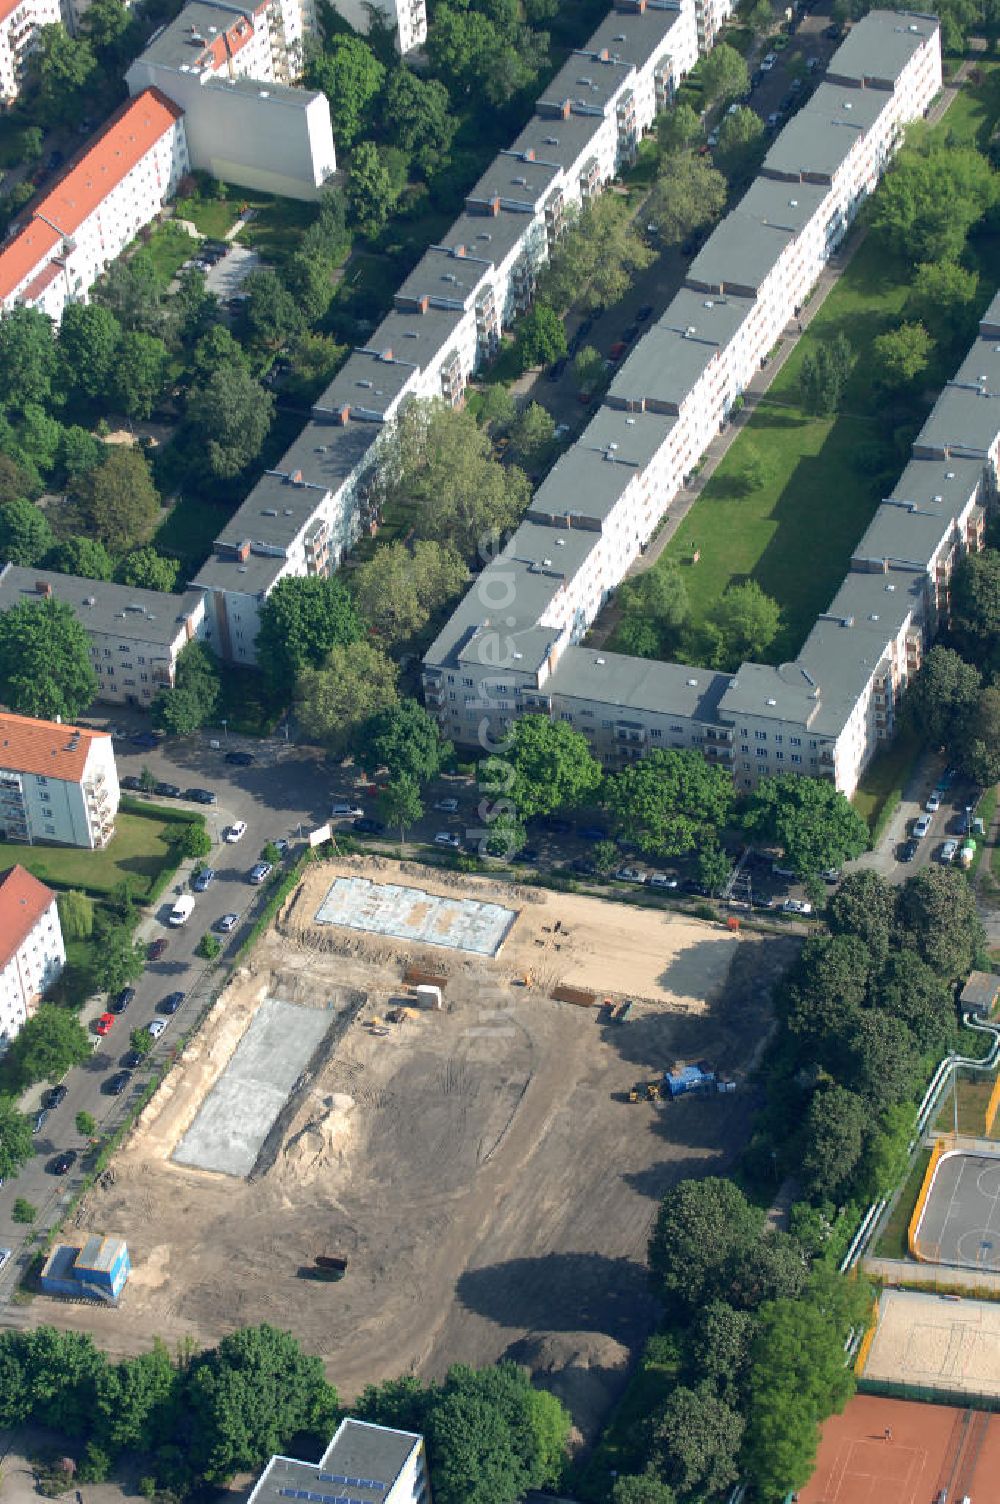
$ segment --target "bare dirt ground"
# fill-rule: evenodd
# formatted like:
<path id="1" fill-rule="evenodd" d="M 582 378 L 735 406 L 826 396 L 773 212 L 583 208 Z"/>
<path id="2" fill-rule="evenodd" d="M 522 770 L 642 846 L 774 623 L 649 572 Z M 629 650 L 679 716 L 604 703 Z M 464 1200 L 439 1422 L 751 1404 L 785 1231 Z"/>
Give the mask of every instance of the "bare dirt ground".
<path id="1" fill-rule="evenodd" d="M 752 1093 L 742 1077 L 768 1031 L 770 983 L 788 966 L 796 941 L 731 936 L 719 926 L 444 874 L 440 890 L 490 896 L 520 911 L 508 942 L 496 961 L 315 927 L 309 922 L 335 873 L 344 871 L 434 887 L 426 869 L 359 859 L 315 868 L 204 1023 L 111 1168 L 78 1210 L 78 1225 L 127 1237 L 134 1272 L 117 1311 L 36 1298 L 21 1316 L 90 1332 L 114 1356 L 146 1349 L 153 1335 L 207 1346 L 238 1325 L 269 1321 L 288 1328 L 324 1358 L 330 1377 L 348 1398 L 366 1383 L 411 1370 L 432 1377 L 457 1360 L 483 1365 L 508 1354 L 525 1363 L 569 1405 L 583 1435 L 592 1434 L 623 1381 L 629 1357 L 654 1319 L 643 1266 L 650 1224 L 666 1187 L 682 1176 L 719 1171 L 742 1146 L 748 1130 Z M 248 1181 L 177 1166 L 168 1158 L 266 994 L 323 1007 L 351 1000 L 311 1078 L 289 1099 Z M 659 1075 L 676 1060 L 703 1057 L 738 1077 L 736 1093 L 658 1105 L 626 1101 L 632 1083 Z M 406 963 L 433 964 L 448 975 L 443 1012 L 416 1012 L 381 1036 L 369 1024 L 398 1001 Z M 549 983 L 568 977 L 600 981 L 601 995 L 644 997 L 627 1023 L 610 1022 L 607 1010 L 554 1002 Z M 351 1263 L 342 1283 L 321 1285 L 299 1275 L 318 1253 L 346 1253 Z M 532 960 L 533 984 L 514 983 Z"/>

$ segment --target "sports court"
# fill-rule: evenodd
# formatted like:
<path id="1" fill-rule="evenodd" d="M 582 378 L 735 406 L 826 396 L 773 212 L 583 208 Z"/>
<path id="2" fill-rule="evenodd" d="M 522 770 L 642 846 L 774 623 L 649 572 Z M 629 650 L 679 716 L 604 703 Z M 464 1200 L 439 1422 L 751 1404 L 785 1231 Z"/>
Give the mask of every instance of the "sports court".
<path id="1" fill-rule="evenodd" d="M 337 925 L 404 940 L 420 942 L 492 957 L 497 955 L 517 915 L 516 911 L 496 903 L 439 896 L 418 888 L 388 883 L 376 883 L 364 878 L 337 877 L 315 913 L 315 924 Z"/>
<path id="2" fill-rule="evenodd" d="M 949 1503 L 968 1497 L 976 1504 L 997 1500 L 1000 1471 L 1000 1416 L 948 1406 L 856 1395 L 841 1414 L 829 1418 L 823 1427 L 816 1469 L 809 1483 L 797 1493 L 799 1504 L 934 1504 L 944 1490 Z"/>
<path id="3" fill-rule="evenodd" d="M 859 1377 L 863 1380 L 903 1384 L 932 1395 L 944 1391 L 951 1395 L 967 1395 L 970 1400 L 1000 1398 L 1000 1304 L 918 1291 L 885 1290 L 880 1297 L 877 1328 Z"/>
<path id="4" fill-rule="evenodd" d="M 1000 1270 L 1000 1157 L 968 1152 L 958 1149 L 944 1152 L 934 1165 L 922 1212 L 914 1230 L 914 1252 L 924 1261 L 974 1269 Z"/>

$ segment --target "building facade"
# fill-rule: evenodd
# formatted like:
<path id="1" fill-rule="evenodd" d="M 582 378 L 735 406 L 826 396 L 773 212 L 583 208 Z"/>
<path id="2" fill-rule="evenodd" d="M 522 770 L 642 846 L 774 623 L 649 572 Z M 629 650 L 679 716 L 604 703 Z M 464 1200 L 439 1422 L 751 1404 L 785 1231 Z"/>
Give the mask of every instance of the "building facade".
<path id="1" fill-rule="evenodd" d="M 0 248 L 0 308 L 8 309 L 19 303 L 38 308 L 58 323 L 67 302 L 85 302 L 95 281 L 172 196 L 189 165 L 180 109 L 160 91 L 149 89 L 121 107 L 40 202 L 22 229 Z"/>
<path id="2" fill-rule="evenodd" d="M 120 793 L 110 735 L 53 722 L 0 712 L 0 831 L 4 839 L 26 844 L 51 843 L 99 850 L 113 838 Z"/>
<path id="3" fill-rule="evenodd" d="M 403 55 L 422 47 L 427 39 L 426 0 L 375 0 L 374 4 L 369 0 L 335 0 L 334 8 L 355 30 L 367 36 L 370 29 L 373 8 L 378 12 L 383 25 L 394 32 L 397 49 Z"/>
<path id="4" fill-rule="evenodd" d="M 65 953 L 55 894 L 21 866 L 16 864 L 0 876 L 0 1054 L 4 1051 L 33 1012 L 43 994 L 59 977 L 65 964 Z"/>
<path id="5" fill-rule="evenodd" d="M 277 1455 L 271 1458 L 250 1496 L 247 1504 L 283 1504 L 286 1499 L 307 1498 L 319 1504 L 399 1504 L 431 1504 L 430 1481 L 422 1436 L 349 1418 L 342 1421 L 323 1457 L 315 1465 Z"/>
<path id="6" fill-rule="evenodd" d="M 45 25 L 58 23 L 62 18 L 59 0 L 0 0 L 0 104 L 9 104 L 18 96 L 31 53 L 37 45 L 40 28 Z"/>
<path id="7" fill-rule="evenodd" d="M 191 590 L 180 596 L 7 564 L 0 572 L 0 612 L 27 601 L 54 599 L 69 605 L 91 640 L 91 662 L 99 682 L 99 701 L 148 707 L 160 690 L 174 686 L 178 656 L 189 640 L 210 638 L 202 593 Z"/>

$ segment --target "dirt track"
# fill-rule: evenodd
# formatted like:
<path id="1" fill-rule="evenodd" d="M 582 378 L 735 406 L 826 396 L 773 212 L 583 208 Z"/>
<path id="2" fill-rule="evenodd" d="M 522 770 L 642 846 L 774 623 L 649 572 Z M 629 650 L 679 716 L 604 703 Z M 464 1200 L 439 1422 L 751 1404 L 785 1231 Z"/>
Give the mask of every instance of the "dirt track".
<path id="1" fill-rule="evenodd" d="M 767 1030 L 767 983 L 786 966 L 793 942 L 729 937 L 717 927 L 683 921 L 686 993 L 696 996 L 695 958 L 701 957 L 708 1011 L 695 1017 L 685 1005 L 640 1005 L 628 1024 L 608 1023 L 605 1011 L 556 1003 L 536 989 L 511 986 L 507 965 L 457 961 L 443 1013 L 421 1013 L 377 1037 L 364 1024 L 400 992 L 400 955 L 360 955 L 356 935 L 342 935 L 348 955 L 321 954 L 273 930 L 221 1000 L 109 1173 L 81 1207 L 79 1225 L 126 1236 L 135 1271 L 117 1312 L 35 1299 L 29 1319 L 89 1330 L 113 1354 L 142 1350 L 153 1336 L 209 1344 L 236 1326 L 267 1320 L 289 1328 L 323 1358 L 343 1394 L 407 1369 L 434 1375 L 454 1361 L 487 1363 L 508 1352 L 523 1361 L 566 1400 L 585 1435 L 598 1424 L 652 1318 L 643 1264 L 649 1227 L 659 1198 L 673 1179 L 718 1168 L 744 1143 L 751 1103 L 749 1090 L 660 1106 L 624 1100 L 633 1081 L 660 1074 L 674 1059 L 707 1056 L 721 1068 L 739 1073 Z M 266 991 L 307 1002 L 350 987 L 368 992 L 368 1003 L 290 1110 L 251 1182 L 177 1167 L 167 1157 Z M 298 1276 L 317 1253 L 349 1254 L 350 1268 L 341 1284 L 323 1285 Z M 593 903 L 599 919 L 613 929 L 620 907 Z"/>

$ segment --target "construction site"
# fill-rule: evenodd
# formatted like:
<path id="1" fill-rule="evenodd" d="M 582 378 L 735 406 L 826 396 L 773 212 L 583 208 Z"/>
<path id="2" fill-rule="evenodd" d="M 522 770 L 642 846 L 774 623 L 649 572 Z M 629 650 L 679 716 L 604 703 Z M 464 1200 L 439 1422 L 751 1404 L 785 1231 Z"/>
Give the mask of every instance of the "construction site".
<path id="1" fill-rule="evenodd" d="M 74 1221 L 127 1240 L 132 1274 L 117 1309 L 34 1299 L 25 1319 L 89 1331 L 112 1356 L 144 1351 L 153 1337 L 210 1346 L 235 1327 L 268 1321 L 289 1329 L 321 1357 L 343 1397 L 400 1372 L 436 1376 L 455 1361 L 483 1364 L 511 1355 L 566 1402 L 583 1437 L 593 1434 L 624 1382 L 630 1358 L 654 1322 L 645 1269 L 647 1236 L 661 1196 L 678 1177 L 724 1171 L 745 1143 L 754 1104 L 748 1075 L 769 1034 L 771 985 L 789 965 L 797 940 L 747 935 L 673 913 L 360 857 L 314 864 L 184 1049 L 108 1171 L 83 1199 Z M 639 1081 L 687 1080 L 692 1061 L 713 1090 L 634 1092 Z"/>

